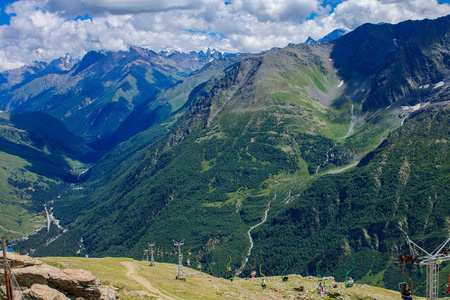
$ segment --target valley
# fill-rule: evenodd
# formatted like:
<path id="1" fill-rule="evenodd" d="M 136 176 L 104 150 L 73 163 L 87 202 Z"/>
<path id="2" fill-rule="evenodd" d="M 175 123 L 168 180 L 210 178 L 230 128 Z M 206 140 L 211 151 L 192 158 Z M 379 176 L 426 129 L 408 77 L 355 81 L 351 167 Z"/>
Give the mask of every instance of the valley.
<path id="1" fill-rule="evenodd" d="M 143 264 L 130 259 L 140 259 L 149 242 L 155 243 L 161 273 L 174 270 L 177 257 L 172 241 L 184 239 L 202 272 L 188 270 L 190 289 L 213 298 L 226 295 L 200 286 L 206 283 L 219 286 L 231 296 L 275 299 L 281 295 L 292 298 L 294 285 L 306 285 L 311 292 L 319 272 L 332 276 L 339 282 L 344 281 L 352 259 L 356 260 L 352 274 L 361 290 L 377 291 L 365 284 L 396 290 L 403 277 L 398 256 L 408 252 L 406 235 L 418 240 L 422 247 L 433 249 L 449 235 L 449 129 L 450 20 L 448 16 L 434 20 L 408 21 L 397 24 L 365 24 L 337 39 L 313 45 L 298 44 L 257 54 L 185 53 L 159 53 L 135 47 L 119 52 L 90 51 L 80 60 L 63 65 L 61 60 L 35 67 L 32 75 L 28 68 L 5 72 L 0 107 L 9 111 L 0 113 L 0 182 L 2 217 L 0 230 L 11 242 L 45 226 L 45 204 L 51 203 L 53 218 L 59 222 L 14 245 L 16 251 L 40 257 L 62 257 L 88 267 L 81 257 L 111 257 L 120 279 L 145 288 L 149 297 L 175 298 L 196 297 L 180 283 L 154 277 Z M 251 269 L 259 266 L 270 282 L 284 272 L 295 275 L 287 290 L 280 281 L 262 293 L 257 280 L 247 278 Z M 425 270 L 411 263 L 405 269 L 417 284 L 417 296 L 425 293 Z M 445 276 L 441 276 L 439 286 L 443 294 Z M 361 297 L 355 288 L 349 299 Z M 235 280 L 229 283 L 228 266 Z M 378 295 L 370 299 L 391 299 Z M 446 264 L 441 273 L 450 271 Z"/>

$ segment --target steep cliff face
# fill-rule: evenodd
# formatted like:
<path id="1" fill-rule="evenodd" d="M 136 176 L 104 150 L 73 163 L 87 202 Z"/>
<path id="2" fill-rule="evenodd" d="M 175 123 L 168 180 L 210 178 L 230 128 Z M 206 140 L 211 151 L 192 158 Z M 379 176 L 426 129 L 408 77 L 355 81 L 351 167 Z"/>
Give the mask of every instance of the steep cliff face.
<path id="1" fill-rule="evenodd" d="M 434 92 L 433 88 L 441 82 L 447 81 L 449 72 L 449 59 L 448 52 L 450 40 L 447 33 L 450 27 L 450 16 L 435 20 L 413 21 L 407 21 L 393 26 L 388 24 L 380 25 L 365 24 L 352 32 L 333 42 L 334 46 L 331 56 L 335 66 L 339 71 L 339 75 L 347 81 L 356 82 L 362 82 L 366 80 L 370 81 L 370 89 L 362 105 L 363 111 L 376 110 L 400 101 L 402 105 L 411 104 L 416 104 L 429 94 Z"/>

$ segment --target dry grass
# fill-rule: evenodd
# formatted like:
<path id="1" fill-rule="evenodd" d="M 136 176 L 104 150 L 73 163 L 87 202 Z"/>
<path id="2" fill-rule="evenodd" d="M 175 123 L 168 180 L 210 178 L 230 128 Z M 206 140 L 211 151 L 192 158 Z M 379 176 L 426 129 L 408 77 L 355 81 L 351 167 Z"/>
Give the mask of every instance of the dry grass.
<path id="1" fill-rule="evenodd" d="M 243 299 L 320 299 L 316 290 L 319 280 L 315 277 L 303 277 L 299 275 L 289 275 L 289 282 L 282 282 L 281 277 L 267 277 L 267 290 L 262 290 L 260 283 L 262 278 L 235 278 L 233 282 L 222 278 L 216 278 L 189 268 L 184 267 L 185 281 L 176 280 L 178 265 L 159 263 L 152 267 L 146 262 L 122 258 L 67 258 L 53 257 L 41 259 L 46 262 L 66 268 L 80 268 L 90 271 L 103 282 L 119 288 L 123 299 L 222 299 L 226 298 Z M 336 299 L 360 300 L 364 299 L 393 300 L 401 299 L 399 292 L 392 291 L 376 287 L 356 284 L 353 288 L 345 289 L 343 283 L 330 282 L 326 282 L 329 292 L 341 294 Z M 130 276 L 129 271 L 121 262 L 131 262 L 134 268 L 133 275 L 142 279 L 140 284 Z M 304 287 L 304 292 L 294 291 L 294 288 Z M 332 299 L 327 296 L 323 299 Z"/>

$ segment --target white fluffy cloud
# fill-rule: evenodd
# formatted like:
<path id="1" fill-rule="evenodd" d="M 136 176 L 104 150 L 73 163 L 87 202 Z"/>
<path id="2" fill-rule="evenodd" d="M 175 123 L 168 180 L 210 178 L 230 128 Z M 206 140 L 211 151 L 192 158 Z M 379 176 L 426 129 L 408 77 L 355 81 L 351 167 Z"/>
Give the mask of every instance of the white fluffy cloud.
<path id="1" fill-rule="evenodd" d="M 376 23 L 381 22 L 395 23 L 408 19 L 436 18 L 450 13 L 450 4 L 438 4 L 436 0 L 342 0 L 333 10 L 318 0 L 230 0 L 226 1 L 212 0 L 174 0 L 170 1 L 150 0 L 19 0 L 8 6 L 6 12 L 12 15 L 9 25 L 0 26 L 0 70 L 15 68 L 33 61 L 49 61 L 68 53 L 74 56 L 80 56 L 90 50 L 124 50 L 130 45 L 145 47 L 157 51 L 163 50 L 196 51 L 209 47 L 228 52 L 258 52 L 275 47 L 282 47 L 290 43 L 301 43 L 309 36 L 319 38 L 336 28 L 343 28 L 353 29 L 366 22 Z M 75 18 L 80 15 L 91 17 L 86 19 Z"/>

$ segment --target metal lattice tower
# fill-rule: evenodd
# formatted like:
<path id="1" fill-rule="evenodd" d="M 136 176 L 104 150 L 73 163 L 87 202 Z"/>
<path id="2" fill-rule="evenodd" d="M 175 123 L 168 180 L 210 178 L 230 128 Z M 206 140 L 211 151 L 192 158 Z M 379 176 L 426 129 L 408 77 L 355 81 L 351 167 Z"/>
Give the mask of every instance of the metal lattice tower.
<path id="1" fill-rule="evenodd" d="M 178 274 L 176 278 L 176 279 L 181 280 L 186 280 L 183 271 L 182 258 L 181 247 L 184 243 L 184 238 L 182 241 L 178 242 L 174 240 L 173 241 L 174 244 L 177 248 L 178 246 L 178 254 L 179 258 L 178 263 Z"/>
<path id="2" fill-rule="evenodd" d="M 148 251 L 150 251 L 151 257 L 151 261 L 150 266 L 155 266 L 154 253 L 154 249 L 152 248 L 156 245 L 154 243 L 152 244 L 148 243 L 149 249 Z"/>
<path id="3" fill-rule="evenodd" d="M 426 300 L 438 300 L 439 296 L 439 267 L 442 262 L 450 260 L 450 249 L 444 247 L 450 242 L 450 237 L 436 249 L 433 252 L 429 253 L 420 247 L 407 237 L 411 252 L 413 247 L 418 249 L 427 255 L 421 256 L 411 256 L 411 262 L 421 265 L 425 265 L 427 269 L 427 281 Z"/>
<path id="4" fill-rule="evenodd" d="M 145 261 L 149 262 L 147 261 L 149 261 L 148 252 L 151 250 L 144 249 Z"/>

